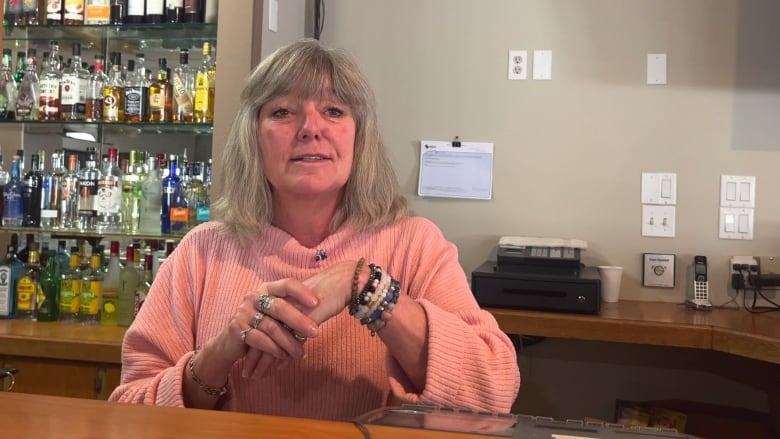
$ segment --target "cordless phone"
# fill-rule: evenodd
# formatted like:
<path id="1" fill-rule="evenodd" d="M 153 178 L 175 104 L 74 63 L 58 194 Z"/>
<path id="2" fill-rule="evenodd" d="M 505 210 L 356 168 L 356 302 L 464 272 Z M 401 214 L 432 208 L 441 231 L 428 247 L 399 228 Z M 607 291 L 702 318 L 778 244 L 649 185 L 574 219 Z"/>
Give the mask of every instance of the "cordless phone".
<path id="1" fill-rule="evenodd" d="M 688 288 L 688 296 L 686 302 L 688 306 L 698 309 L 710 309 L 712 305 L 709 299 L 707 269 L 707 257 L 698 255 L 694 257 L 693 262 L 689 271 L 690 276 Z"/>

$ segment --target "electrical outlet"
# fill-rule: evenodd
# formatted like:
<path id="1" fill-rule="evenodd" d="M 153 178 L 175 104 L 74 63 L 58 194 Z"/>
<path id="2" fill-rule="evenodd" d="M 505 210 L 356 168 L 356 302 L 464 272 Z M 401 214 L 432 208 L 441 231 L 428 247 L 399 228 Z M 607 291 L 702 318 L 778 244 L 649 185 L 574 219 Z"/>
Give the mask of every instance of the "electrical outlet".
<path id="1" fill-rule="evenodd" d="M 752 279 L 758 279 L 759 273 L 759 264 L 757 259 L 752 256 L 734 256 L 729 259 L 730 283 L 731 288 L 735 290 L 742 289 L 749 289 L 753 287 Z"/>
<path id="2" fill-rule="evenodd" d="M 527 50 L 510 50 L 508 56 L 508 80 L 523 80 L 527 79 Z"/>

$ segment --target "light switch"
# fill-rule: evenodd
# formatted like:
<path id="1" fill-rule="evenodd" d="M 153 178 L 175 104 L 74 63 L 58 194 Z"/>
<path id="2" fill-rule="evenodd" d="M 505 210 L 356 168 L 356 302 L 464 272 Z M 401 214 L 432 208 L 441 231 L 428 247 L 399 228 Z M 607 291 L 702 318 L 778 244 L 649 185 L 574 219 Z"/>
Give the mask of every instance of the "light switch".
<path id="1" fill-rule="evenodd" d="M 748 208 L 742 208 L 720 207 L 719 237 L 722 239 L 753 240 L 754 230 L 754 209 Z"/>
<path id="2" fill-rule="evenodd" d="M 533 80 L 552 80 L 552 50 L 535 50 L 533 53 Z"/>
<path id="3" fill-rule="evenodd" d="M 754 176 L 743 176 L 721 175 L 721 198 L 720 207 L 756 208 L 755 201 L 756 179 Z"/>
<path id="4" fill-rule="evenodd" d="M 642 173 L 641 190 L 641 204 L 672 205 L 676 204 L 676 173 Z"/>
<path id="5" fill-rule="evenodd" d="M 675 237 L 675 206 L 655 205 L 642 205 L 642 236 L 653 237 Z"/>
<path id="6" fill-rule="evenodd" d="M 647 54 L 647 85 L 663 85 L 667 84 L 667 55 L 663 52 L 658 54 Z"/>

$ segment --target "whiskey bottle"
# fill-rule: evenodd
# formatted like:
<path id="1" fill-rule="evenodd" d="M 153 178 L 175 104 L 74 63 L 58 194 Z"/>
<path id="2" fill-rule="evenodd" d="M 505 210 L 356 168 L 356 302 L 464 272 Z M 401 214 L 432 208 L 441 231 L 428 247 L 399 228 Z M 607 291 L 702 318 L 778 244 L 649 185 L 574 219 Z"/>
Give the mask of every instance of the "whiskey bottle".
<path id="1" fill-rule="evenodd" d="M 81 46 L 80 42 L 74 42 L 72 46 L 72 52 L 71 63 L 62 70 L 60 100 L 61 98 L 61 118 L 64 120 L 85 120 L 87 90 L 88 92 L 90 72 L 82 67 Z"/>
<path id="2" fill-rule="evenodd" d="M 178 122 L 191 123 L 193 120 L 193 104 L 192 99 L 194 92 L 195 72 L 188 64 L 188 49 L 180 49 L 179 65 L 173 71 L 172 76 L 173 104 L 173 121 Z"/>
<path id="3" fill-rule="evenodd" d="M 86 97 L 85 116 L 86 121 L 93 122 L 102 121 L 103 117 L 103 94 L 104 88 L 109 78 L 103 71 L 103 65 L 104 57 L 101 55 L 95 55 L 94 72 L 90 75 Z"/>
<path id="4" fill-rule="evenodd" d="M 63 23 L 66 25 L 84 25 L 84 0 L 64 0 Z"/>
<path id="5" fill-rule="evenodd" d="M 146 85 L 143 77 L 136 66 L 136 60 L 128 60 L 127 77 L 124 87 L 124 120 L 127 122 L 143 122 L 148 120 L 148 97 L 149 89 Z"/>
<path id="6" fill-rule="evenodd" d="M 54 26 L 63 24 L 63 0 L 50 0 L 45 2 L 46 6 L 45 19 L 45 24 L 49 26 Z"/>
<path id="7" fill-rule="evenodd" d="M 39 120 L 44 121 L 52 121 L 60 119 L 60 111 L 61 101 L 60 97 L 61 71 L 59 52 L 59 43 L 56 41 L 50 41 L 49 45 L 50 49 L 49 59 L 47 64 L 39 79 Z"/>
<path id="8" fill-rule="evenodd" d="M 40 227 L 41 216 L 41 206 L 42 184 L 43 176 L 40 167 L 39 154 L 31 154 L 31 169 L 24 175 L 23 182 L 23 210 L 24 214 L 22 224 L 23 227 Z"/>
<path id="9" fill-rule="evenodd" d="M 78 222 L 78 197 L 79 189 L 78 158 L 77 154 L 70 154 L 68 158 L 68 164 L 67 171 L 62 177 L 60 184 L 59 223 L 61 229 L 72 229 L 77 228 Z"/>
<path id="10" fill-rule="evenodd" d="M 110 0 L 86 0 L 84 12 L 84 24 L 89 25 L 97 25 L 110 24 Z"/>
<path id="11" fill-rule="evenodd" d="M 108 161 L 102 172 L 101 177 L 98 179 L 96 203 L 97 218 L 97 231 L 101 233 L 117 233 L 121 231 L 121 211 L 122 199 L 121 172 L 118 163 L 118 152 L 116 148 L 112 147 L 108 149 Z"/>
<path id="12" fill-rule="evenodd" d="M 167 58 L 158 58 L 158 64 L 159 68 L 156 79 L 149 88 L 149 122 L 171 122 L 172 118 L 172 108 L 173 94 L 171 85 L 168 79 Z"/>
<path id="13" fill-rule="evenodd" d="M 93 148 L 89 153 L 89 157 L 84 168 L 79 172 L 78 187 L 78 229 L 84 231 L 92 231 L 96 230 L 97 220 L 97 186 L 101 176 L 100 170 L 96 168 L 95 153 Z"/>
<path id="14" fill-rule="evenodd" d="M 211 46 L 209 42 L 204 42 L 202 50 L 203 59 L 196 73 L 195 86 L 194 119 L 196 123 L 205 123 L 209 124 L 213 123 L 214 115 L 215 80 L 216 68 L 210 56 Z"/>
<path id="15" fill-rule="evenodd" d="M 103 90 L 103 122 L 117 122 L 124 121 L 124 110 L 125 106 L 124 99 L 124 84 L 122 77 L 121 63 L 113 63 L 111 67 L 111 75 Z"/>

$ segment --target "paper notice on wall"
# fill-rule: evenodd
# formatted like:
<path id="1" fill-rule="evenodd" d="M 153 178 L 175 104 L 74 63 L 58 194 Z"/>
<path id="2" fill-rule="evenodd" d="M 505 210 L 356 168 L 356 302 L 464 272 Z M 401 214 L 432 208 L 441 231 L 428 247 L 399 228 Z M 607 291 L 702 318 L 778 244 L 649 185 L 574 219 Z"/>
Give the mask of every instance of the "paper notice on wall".
<path id="1" fill-rule="evenodd" d="M 438 141 L 427 141 L 423 140 L 420 147 L 420 170 L 418 190 L 418 195 L 425 197 L 442 197 L 476 199 L 488 200 L 492 198 L 493 143 Z"/>

